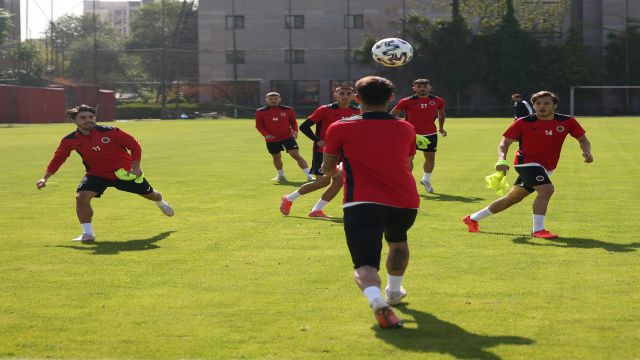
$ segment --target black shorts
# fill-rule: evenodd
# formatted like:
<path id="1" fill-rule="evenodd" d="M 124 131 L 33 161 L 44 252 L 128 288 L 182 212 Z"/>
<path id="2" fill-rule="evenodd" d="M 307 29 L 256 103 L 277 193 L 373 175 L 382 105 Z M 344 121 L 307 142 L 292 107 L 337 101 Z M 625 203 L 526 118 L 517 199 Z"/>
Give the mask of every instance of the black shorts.
<path id="1" fill-rule="evenodd" d="M 549 184 L 551 183 L 549 176 L 545 170 L 542 166 L 532 165 L 534 166 L 520 166 L 515 168 L 519 175 L 517 179 L 515 180 L 514 185 L 518 185 L 522 187 L 529 192 L 532 193 L 535 191 L 533 187 L 538 185 Z"/>
<path id="2" fill-rule="evenodd" d="M 415 148 L 419 151 L 426 152 L 436 152 L 437 150 L 438 137 L 437 132 L 436 134 L 426 135 L 421 135 L 428 139 L 430 143 L 425 149 Z"/>
<path id="3" fill-rule="evenodd" d="M 294 138 L 290 137 L 290 138 L 281 141 L 273 142 L 266 142 L 267 149 L 270 154 L 276 154 L 282 151 L 283 149 L 287 151 L 299 149 L 297 142 Z"/>
<path id="4" fill-rule="evenodd" d="M 100 177 L 90 175 L 86 175 L 79 184 L 77 188 L 77 192 L 84 191 L 89 191 L 97 193 L 96 197 L 101 197 L 107 187 L 114 187 L 119 190 L 141 195 L 146 195 L 153 192 L 154 190 L 145 177 L 141 183 L 137 183 L 134 181 L 128 181 L 117 179 L 107 179 Z"/>
<path id="5" fill-rule="evenodd" d="M 379 270 L 380 264 L 383 234 L 386 242 L 407 242 L 407 232 L 414 223 L 417 213 L 417 209 L 398 208 L 379 204 L 365 203 L 344 208 L 344 229 L 354 268 L 358 268 L 364 265 L 372 266 Z"/>
<path id="6" fill-rule="evenodd" d="M 323 153 L 321 152 L 314 151 L 312 155 L 312 164 L 310 170 L 310 174 L 315 175 L 323 175 L 321 171 L 321 167 L 323 160 Z"/>

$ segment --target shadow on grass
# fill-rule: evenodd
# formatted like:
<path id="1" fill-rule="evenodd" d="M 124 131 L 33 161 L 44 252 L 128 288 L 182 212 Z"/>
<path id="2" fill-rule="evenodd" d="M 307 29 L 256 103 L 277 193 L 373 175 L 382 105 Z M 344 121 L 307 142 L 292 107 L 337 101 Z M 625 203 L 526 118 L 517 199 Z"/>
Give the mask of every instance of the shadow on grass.
<path id="1" fill-rule="evenodd" d="M 421 198 L 425 200 L 436 201 L 450 202 L 473 203 L 477 203 L 485 200 L 484 198 L 474 197 L 470 197 L 454 195 L 445 194 L 437 193 L 432 193 L 427 195 L 421 194 Z"/>
<path id="2" fill-rule="evenodd" d="M 400 349 L 417 352 L 444 354 L 460 359 L 478 359 L 497 360 L 502 359 L 486 349 L 500 345 L 530 345 L 536 342 L 527 338 L 515 336 L 493 336 L 474 334 L 452 323 L 439 319 L 431 314 L 408 308 L 402 304 L 395 307 L 402 310 L 404 314 L 412 316 L 413 320 L 405 319 L 405 323 L 417 323 L 417 329 L 406 328 L 395 330 L 386 330 L 375 327 L 376 336 L 382 340 Z"/>
<path id="3" fill-rule="evenodd" d="M 273 185 L 287 186 L 298 187 L 299 187 L 305 184 L 310 181 L 301 181 L 303 182 L 297 181 L 290 181 L 286 179 L 275 182 Z"/>
<path id="4" fill-rule="evenodd" d="M 306 216 L 307 217 L 301 216 L 297 216 L 289 215 L 285 217 L 291 218 L 307 220 L 314 221 L 322 221 L 343 224 L 343 218 L 314 218 Z"/>
<path id="5" fill-rule="evenodd" d="M 167 231 L 150 238 L 144 239 L 129 240 L 122 242 L 100 241 L 89 241 L 81 243 L 81 245 L 57 245 L 54 247 L 68 248 L 83 251 L 90 251 L 90 254 L 95 255 L 115 255 L 127 251 L 138 251 L 151 250 L 159 248 L 155 243 L 164 239 L 176 231 Z"/>
<path id="6" fill-rule="evenodd" d="M 517 244 L 535 246 L 547 246 L 569 248 L 594 249 L 602 249 L 611 252 L 633 252 L 640 248 L 640 243 L 618 244 L 593 239 L 581 238 L 571 238 L 561 237 L 554 239 L 538 239 L 544 243 L 533 242 L 534 238 L 527 236 L 520 236 L 513 239 L 513 243 Z"/>

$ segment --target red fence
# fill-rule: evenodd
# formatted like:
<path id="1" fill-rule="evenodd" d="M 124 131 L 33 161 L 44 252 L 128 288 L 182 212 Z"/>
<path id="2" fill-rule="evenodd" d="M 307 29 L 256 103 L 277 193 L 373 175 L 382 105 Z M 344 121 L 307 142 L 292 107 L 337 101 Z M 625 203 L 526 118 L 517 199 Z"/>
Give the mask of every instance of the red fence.
<path id="1" fill-rule="evenodd" d="M 22 87 L 0 85 L 0 122 L 5 123 L 44 123 L 65 122 L 64 89 L 48 88 Z"/>
<path id="2" fill-rule="evenodd" d="M 65 109 L 82 104 L 90 105 L 98 110 L 98 121 L 113 121 L 115 116 L 115 96 L 113 91 L 101 90 L 94 86 L 71 86 L 63 88 L 47 88 L 25 87 L 6 85 L 0 85 L 0 123 L 58 123 L 65 122 L 66 118 Z"/>

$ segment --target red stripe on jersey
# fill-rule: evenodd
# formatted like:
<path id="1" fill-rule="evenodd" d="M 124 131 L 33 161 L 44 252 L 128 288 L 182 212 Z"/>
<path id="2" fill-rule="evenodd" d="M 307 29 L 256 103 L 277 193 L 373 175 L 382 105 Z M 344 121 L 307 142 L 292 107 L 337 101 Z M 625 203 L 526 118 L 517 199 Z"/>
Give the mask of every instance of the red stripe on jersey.
<path id="1" fill-rule="evenodd" d="M 433 134 L 437 132 L 435 121 L 439 111 L 443 110 L 445 106 L 445 100 L 432 94 L 423 99 L 415 95 L 401 99 L 395 107 L 395 109 L 403 111 L 405 115 L 405 120 L 414 125 L 417 134 L 425 135 L 429 134 Z"/>
<path id="2" fill-rule="evenodd" d="M 115 127 L 97 126 L 88 135 L 84 135 L 77 131 L 62 139 L 56 151 L 47 168 L 48 172 L 54 174 L 66 160 L 72 151 L 76 151 L 81 157 L 86 169 L 88 175 L 96 176 L 108 179 L 115 179 L 114 171 L 123 168 L 130 171 L 133 160 L 140 161 L 141 157 L 141 147 L 134 137 Z"/>
<path id="3" fill-rule="evenodd" d="M 298 132 L 298 127 L 294 110 L 291 108 L 286 106 L 270 107 L 265 106 L 256 110 L 255 117 L 256 127 L 263 136 L 270 135 L 274 136 L 274 138 L 266 140 L 268 142 L 276 142 L 284 140 L 291 137 L 292 130 Z"/>
<path id="4" fill-rule="evenodd" d="M 556 168 L 564 141 L 568 134 L 577 139 L 584 135 L 585 131 L 575 118 L 565 115 L 555 114 L 553 120 L 540 120 L 534 114 L 523 118 L 520 118 L 513 122 L 503 135 L 507 138 L 519 141 L 519 147 L 514 160 L 514 165 L 529 163 L 538 163 L 544 167 L 547 171 L 552 171 Z"/>
<path id="5" fill-rule="evenodd" d="M 316 134 L 321 140 L 325 140 L 325 135 L 327 130 L 330 125 L 339 120 L 352 117 L 352 116 L 360 114 L 360 109 L 350 106 L 346 108 L 342 108 L 336 103 L 332 103 L 332 104 L 320 106 L 307 118 L 316 124 Z M 317 146 L 317 149 L 313 151 L 322 152 L 323 150 L 321 146 Z"/>
<path id="6" fill-rule="evenodd" d="M 368 112 L 361 115 L 336 122 L 330 126 L 326 133 L 324 153 L 335 155 L 343 155 L 345 165 L 343 173 L 344 189 L 344 204 L 355 202 L 369 202 L 403 208 L 418 208 L 420 203 L 415 181 L 409 166 L 409 158 L 415 154 L 415 129 L 412 125 L 385 112 Z"/>

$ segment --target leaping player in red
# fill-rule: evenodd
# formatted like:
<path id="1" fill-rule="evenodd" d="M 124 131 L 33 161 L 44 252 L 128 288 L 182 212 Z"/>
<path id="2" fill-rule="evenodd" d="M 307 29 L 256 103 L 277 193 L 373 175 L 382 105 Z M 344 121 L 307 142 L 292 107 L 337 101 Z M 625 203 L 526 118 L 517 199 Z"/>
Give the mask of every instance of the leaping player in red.
<path id="1" fill-rule="evenodd" d="M 517 119 L 506 131 L 503 138 L 498 147 L 498 162 L 495 170 L 506 172 L 509 168 L 506 159 L 508 148 L 514 141 L 519 141 L 519 147 L 514 160 L 514 166 L 519 175 L 509 193 L 491 203 L 488 207 L 465 217 L 463 221 L 468 227 L 469 232 L 479 232 L 478 222 L 484 218 L 502 211 L 519 202 L 534 192 L 538 193 L 533 202 L 533 224 L 532 237 L 551 239 L 559 236 L 545 229 L 544 221 L 550 199 L 554 191 L 554 187 L 549 178 L 557 166 L 564 140 L 569 135 L 577 139 L 583 154 L 584 162 L 589 163 L 593 162 L 590 144 L 581 125 L 571 116 L 555 113 L 559 100 L 556 95 L 548 91 L 541 91 L 532 95 L 531 99 L 535 112 L 528 116 Z"/>

